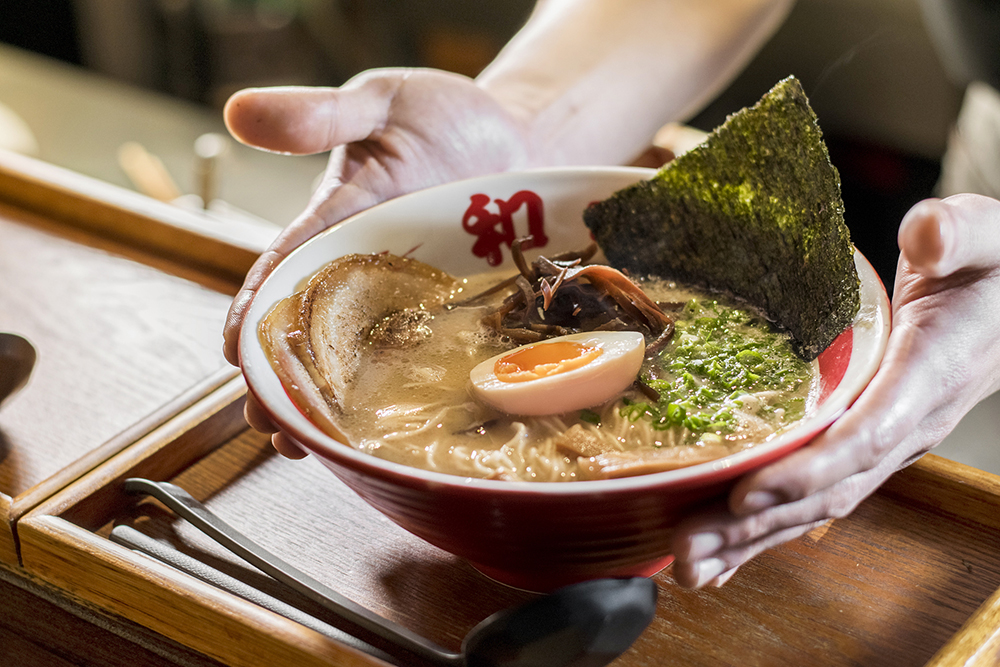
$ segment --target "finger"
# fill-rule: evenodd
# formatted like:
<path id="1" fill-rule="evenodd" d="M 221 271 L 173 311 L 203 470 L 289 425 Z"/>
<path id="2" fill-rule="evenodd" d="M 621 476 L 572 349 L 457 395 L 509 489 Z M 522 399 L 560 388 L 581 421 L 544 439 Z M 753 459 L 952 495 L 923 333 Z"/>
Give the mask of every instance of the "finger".
<path id="1" fill-rule="evenodd" d="M 794 503 L 786 504 L 748 516 L 734 516 L 726 507 L 724 502 L 717 503 L 691 516 L 678 525 L 672 539 L 672 552 L 678 563 L 690 565 L 713 558 L 720 558 L 726 554 L 738 554 L 750 549 L 756 544 L 778 544 L 772 538 L 790 529 L 821 524 L 830 520 L 826 508 L 830 502 L 821 496 L 835 495 L 843 490 L 843 483 L 840 489 L 828 491 Z M 738 566 L 743 560 L 735 559 L 727 564 L 728 568 Z M 748 552 L 753 555 L 759 551 Z"/>
<path id="2" fill-rule="evenodd" d="M 316 193 L 309 209 L 282 231 L 269 248 L 254 263 L 249 270 L 242 286 L 229 309 L 223 333 L 224 341 L 223 349 L 225 357 L 230 364 L 239 366 L 239 338 L 245 316 L 259 287 L 285 257 L 301 244 L 335 223 L 396 193 L 391 191 L 379 196 L 354 185 L 332 182 Z"/>
<path id="3" fill-rule="evenodd" d="M 272 437 L 272 444 L 279 454 L 287 458 L 295 460 L 301 459 L 307 456 L 308 452 L 303 449 L 292 438 L 281 432 L 277 432 Z"/>
<path id="4" fill-rule="evenodd" d="M 705 586 L 716 587 L 721 587 L 736 573 L 739 568 L 737 567 L 729 570 L 709 581 Z"/>
<path id="5" fill-rule="evenodd" d="M 769 534 L 762 538 L 721 550 L 708 557 L 690 560 L 684 559 L 678 557 L 673 566 L 673 575 L 677 583 L 684 588 L 701 588 L 708 585 L 722 585 L 739 567 L 764 551 L 801 536 L 825 521 L 816 521 L 801 525 L 797 525 Z"/>
<path id="6" fill-rule="evenodd" d="M 683 586 L 698 587 L 706 585 L 722 573 L 739 566 L 763 551 L 795 538 L 816 527 L 828 525 L 830 519 L 847 516 L 900 465 L 887 458 L 879 466 L 841 481 L 828 489 L 794 502 L 790 502 L 746 516 L 736 516 L 719 503 L 691 516 L 678 526 L 672 538 L 671 550 L 675 557 L 675 575 Z"/>
<path id="7" fill-rule="evenodd" d="M 1000 256 L 1000 202 L 991 198 L 972 194 L 960 194 L 942 200 L 930 199 L 917 203 L 904 217 L 899 227 L 898 238 L 901 253 L 912 269 L 925 276 L 937 278 L 944 277 L 963 269 L 996 267 Z"/>
<path id="8" fill-rule="evenodd" d="M 244 409 L 244 415 L 248 424 L 256 430 L 262 433 L 272 434 L 277 432 L 278 429 L 271 419 L 267 412 L 262 408 L 254 396 L 248 392 Z"/>
<path id="9" fill-rule="evenodd" d="M 878 469 L 889 474 L 917 451 L 933 446 L 937 431 L 913 428 L 949 397 L 927 388 L 927 377 L 942 377 L 939 366 L 941 354 L 929 354 L 926 330 L 916 326 L 896 326 L 891 333 L 881 365 L 874 378 L 846 413 L 809 443 L 773 463 L 742 478 L 730 494 L 730 509 L 736 515 L 747 515 L 783 503 L 798 500 L 828 488 L 858 473 Z"/>
<path id="10" fill-rule="evenodd" d="M 284 87 L 244 89 L 231 96 L 224 107 L 224 120 L 231 134 L 242 143 L 270 151 L 295 154 L 308 154 L 328 151 L 337 146 L 366 139 L 385 125 L 394 92 L 405 78 L 404 73 L 392 76 L 367 74 L 356 78 L 340 88 Z"/>
<path id="11" fill-rule="evenodd" d="M 226 361 L 235 366 L 240 366 L 239 351 L 239 338 L 243 322 L 254 295 L 262 282 L 273 270 L 284 256 L 273 250 L 267 250 L 255 261 L 244 280 L 244 284 L 232 303 L 227 314 L 223 332 L 224 341 L 223 350 Z"/>
<path id="12" fill-rule="evenodd" d="M 291 250 L 285 247 L 294 248 L 299 244 L 291 245 L 286 239 L 283 243 L 280 238 L 255 261 L 245 277 L 243 286 L 234 299 L 227 314 L 223 332 L 224 342 L 224 355 L 228 362 L 236 367 L 240 365 L 238 346 L 243 322 L 256 292 L 264 281 Z M 303 237 L 301 243 L 311 237 L 312 226 L 293 230 Z"/>
<path id="13" fill-rule="evenodd" d="M 897 384 L 887 379 L 871 386 L 844 416 L 811 442 L 774 463 L 741 479 L 730 493 L 729 504 L 731 511 L 738 516 L 747 516 L 775 506 L 800 500 L 820 492 L 849 477 L 878 465 L 887 451 L 907 435 L 905 413 L 909 407 L 898 395 Z M 870 415 L 879 415 L 880 422 L 874 428 Z"/>
<path id="14" fill-rule="evenodd" d="M 293 439 L 278 430 L 277 426 L 272 422 L 269 415 L 260 405 L 252 393 L 248 392 L 244 409 L 244 414 L 249 425 L 259 432 L 272 434 L 271 438 L 272 444 L 279 454 L 290 459 L 303 459 L 307 454 Z"/>

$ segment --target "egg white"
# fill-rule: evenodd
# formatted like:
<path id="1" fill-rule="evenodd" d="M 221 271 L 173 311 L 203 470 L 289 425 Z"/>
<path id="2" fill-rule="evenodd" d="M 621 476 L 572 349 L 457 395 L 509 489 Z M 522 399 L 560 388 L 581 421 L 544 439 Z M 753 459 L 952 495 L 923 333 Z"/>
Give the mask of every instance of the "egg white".
<path id="1" fill-rule="evenodd" d="M 474 396 L 485 403 L 507 414 L 532 416 L 558 414 L 598 406 L 618 396 L 634 382 L 642 364 L 645 348 L 644 337 L 640 332 L 589 332 L 558 337 L 520 347 L 495 356 L 477 365 L 470 373 L 471 389 Z M 588 346 L 598 347 L 603 351 L 600 355 L 583 366 L 543 377 L 519 382 L 504 382 L 495 377 L 494 366 L 499 359 L 521 349 L 554 343 L 560 341 L 574 342 Z"/>

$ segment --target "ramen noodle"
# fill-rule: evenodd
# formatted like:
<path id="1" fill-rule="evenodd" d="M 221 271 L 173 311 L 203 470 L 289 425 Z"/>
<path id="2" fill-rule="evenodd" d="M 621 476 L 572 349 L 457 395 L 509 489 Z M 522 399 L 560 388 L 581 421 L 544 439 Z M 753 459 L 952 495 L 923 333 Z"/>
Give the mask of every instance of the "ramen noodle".
<path id="1" fill-rule="evenodd" d="M 470 387 L 469 371 L 488 358 L 513 349 L 517 344 L 484 323 L 504 295 L 455 306 L 461 295 L 478 293 L 497 282 L 495 273 L 467 278 L 453 296 L 419 317 L 420 341 L 402 346 L 374 346 L 338 399 L 337 426 L 350 445 L 364 452 L 401 464 L 455 475 L 494 479 L 555 482 L 632 475 L 687 466 L 718 458 L 767 441 L 802 418 L 814 404 L 818 387 L 816 365 L 795 356 L 786 334 L 775 331 L 763 317 L 726 299 L 654 278 L 640 282 L 643 290 L 654 302 L 671 304 L 675 331 L 663 349 L 645 356 L 636 383 L 604 403 L 557 414 L 527 416 L 504 413 L 476 398 Z"/>

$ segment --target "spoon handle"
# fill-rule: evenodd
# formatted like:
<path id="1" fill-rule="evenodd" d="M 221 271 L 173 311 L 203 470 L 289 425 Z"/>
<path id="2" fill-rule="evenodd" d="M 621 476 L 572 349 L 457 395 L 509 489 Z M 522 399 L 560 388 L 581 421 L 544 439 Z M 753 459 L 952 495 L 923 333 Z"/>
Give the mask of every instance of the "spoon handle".
<path id="1" fill-rule="evenodd" d="M 417 655 L 441 665 L 456 667 L 464 664 L 461 654 L 452 653 L 421 636 L 360 606 L 290 565 L 252 541 L 213 513 L 181 488 L 168 482 L 157 482 L 140 478 L 128 478 L 123 485 L 127 492 L 148 495 L 154 497 L 216 542 L 258 569 L 336 614 L 360 627 Z"/>
<path id="2" fill-rule="evenodd" d="M 184 553 L 179 550 L 124 523 L 114 526 L 109 535 L 111 541 L 127 548 L 147 555 L 156 560 L 213 586 L 235 595 L 337 641 L 350 646 L 393 665 L 400 664 L 397 658 L 353 635 L 314 616 L 245 582 Z"/>

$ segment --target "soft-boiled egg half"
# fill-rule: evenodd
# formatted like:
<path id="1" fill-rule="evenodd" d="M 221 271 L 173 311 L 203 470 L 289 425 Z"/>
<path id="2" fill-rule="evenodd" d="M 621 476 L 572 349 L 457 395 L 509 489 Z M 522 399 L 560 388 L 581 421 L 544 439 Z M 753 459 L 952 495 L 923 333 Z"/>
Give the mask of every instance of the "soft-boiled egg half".
<path id="1" fill-rule="evenodd" d="M 642 364 L 645 347 L 642 333 L 626 331 L 622 332 L 589 332 L 558 337 L 522 346 L 489 359 L 477 365 L 469 374 L 474 395 L 485 403 L 508 414 L 521 415 L 543 415 L 558 414 L 600 405 L 620 394 L 634 382 Z"/>

